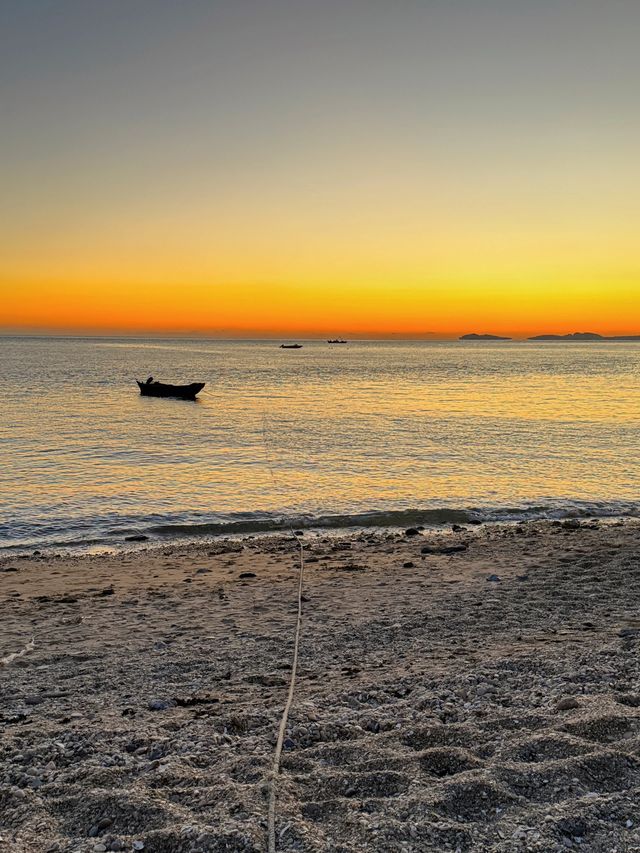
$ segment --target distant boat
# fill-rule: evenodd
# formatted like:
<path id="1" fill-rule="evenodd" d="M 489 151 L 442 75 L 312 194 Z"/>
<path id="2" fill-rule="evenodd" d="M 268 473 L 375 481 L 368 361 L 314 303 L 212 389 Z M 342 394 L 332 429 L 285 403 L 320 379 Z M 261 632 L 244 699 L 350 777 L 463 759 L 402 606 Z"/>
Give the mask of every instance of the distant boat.
<path id="1" fill-rule="evenodd" d="M 281 344 L 280 347 L 282 349 L 299 349 L 303 347 L 303 345 L 297 344 Z"/>
<path id="2" fill-rule="evenodd" d="M 347 342 L 346 340 L 340 339 L 334 339 L 326 341 L 329 344 L 346 344 Z"/>
<path id="3" fill-rule="evenodd" d="M 206 383 L 193 383 L 185 385 L 177 385 L 167 384 L 155 381 L 151 377 L 145 382 L 141 382 L 136 380 L 140 390 L 140 394 L 144 396 L 161 397 L 172 397 L 190 400 L 195 400 L 197 395 L 204 387 Z"/>

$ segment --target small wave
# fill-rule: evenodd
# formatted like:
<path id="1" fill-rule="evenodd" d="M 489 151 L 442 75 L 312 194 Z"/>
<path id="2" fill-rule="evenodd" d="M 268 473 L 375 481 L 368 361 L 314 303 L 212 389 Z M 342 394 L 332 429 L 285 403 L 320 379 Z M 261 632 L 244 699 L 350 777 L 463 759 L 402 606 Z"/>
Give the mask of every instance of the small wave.
<path id="1" fill-rule="evenodd" d="M 114 518 L 114 516 L 68 520 L 56 519 L 56 524 L 0 525 L 0 534 L 5 534 L 0 550 L 11 553 L 26 552 L 35 549 L 61 549 L 69 551 L 79 551 L 98 546 L 118 549 L 131 547 L 130 535 L 142 536 L 147 545 L 207 537 L 265 534 L 294 529 L 339 530 L 374 528 L 439 527 L 454 524 L 511 523 L 542 519 L 640 517 L 640 502 L 605 502 L 565 501 L 513 506 L 487 506 L 462 508 L 438 507 L 327 514 L 281 514 L 265 512 L 178 516 L 157 515 Z"/>
<path id="2" fill-rule="evenodd" d="M 408 510 L 371 512 L 350 514 L 321 515 L 267 516 L 191 524 L 161 524 L 149 528 L 149 532 L 162 536 L 199 535 L 228 535 L 286 530 L 293 528 L 313 529 L 347 529 L 351 528 L 408 526 L 418 524 L 437 526 L 452 523 L 471 523 L 475 521 L 475 514 L 463 510 L 439 509 L 430 510 Z"/>
<path id="3" fill-rule="evenodd" d="M 212 536 L 274 532 L 296 528 L 305 529 L 340 529 L 388 527 L 430 526 L 434 527 L 452 524 L 478 524 L 496 522 L 516 522 L 529 520 L 631 516 L 640 517 L 640 503 L 584 503 L 576 502 L 571 504 L 458 509 L 450 508 L 415 509 L 322 515 L 294 515 L 290 516 L 256 515 L 197 523 L 176 523 L 160 524 L 149 527 L 147 532 L 159 537 Z"/>

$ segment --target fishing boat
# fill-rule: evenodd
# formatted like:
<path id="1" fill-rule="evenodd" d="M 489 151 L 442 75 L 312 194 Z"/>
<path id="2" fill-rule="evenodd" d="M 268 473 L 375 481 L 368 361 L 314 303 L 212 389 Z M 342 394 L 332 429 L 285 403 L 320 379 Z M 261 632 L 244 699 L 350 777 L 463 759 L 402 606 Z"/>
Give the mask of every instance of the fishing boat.
<path id="1" fill-rule="evenodd" d="M 172 397 L 190 400 L 195 400 L 197 395 L 204 387 L 206 383 L 194 383 L 183 385 L 166 384 L 153 380 L 153 376 L 145 382 L 136 381 L 140 390 L 140 394 L 144 396 L 163 397 Z"/>
<path id="2" fill-rule="evenodd" d="M 280 348 L 285 349 L 299 349 L 303 347 L 303 345 L 299 344 L 282 344 L 281 343 Z"/>
<path id="3" fill-rule="evenodd" d="M 347 342 L 346 340 L 340 339 L 334 339 L 326 341 L 329 344 L 346 344 Z"/>

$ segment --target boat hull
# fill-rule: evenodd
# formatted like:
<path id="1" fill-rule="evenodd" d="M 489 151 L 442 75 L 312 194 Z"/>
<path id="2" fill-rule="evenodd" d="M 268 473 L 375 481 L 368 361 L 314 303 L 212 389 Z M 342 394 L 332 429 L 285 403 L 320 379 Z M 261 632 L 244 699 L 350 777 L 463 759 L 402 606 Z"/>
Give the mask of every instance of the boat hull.
<path id="1" fill-rule="evenodd" d="M 186 385 L 173 385 L 156 382 L 150 383 L 144 383 L 137 381 L 141 396 L 161 397 L 164 398 L 168 397 L 191 400 L 195 400 L 197 395 L 204 387 L 206 383 L 193 383 Z"/>

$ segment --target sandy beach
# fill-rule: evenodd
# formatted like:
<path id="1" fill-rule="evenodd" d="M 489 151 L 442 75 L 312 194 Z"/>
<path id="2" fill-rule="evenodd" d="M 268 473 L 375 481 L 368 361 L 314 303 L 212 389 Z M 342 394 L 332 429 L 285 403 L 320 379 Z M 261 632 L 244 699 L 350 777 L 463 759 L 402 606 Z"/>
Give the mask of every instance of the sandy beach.
<path id="1" fill-rule="evenodd" d="M 481 526 L 433 532 L 364 532 L 341 538 L 306 532 L 304 606 L 300 668 L 277 787 L 277 849 L 292 851 L 629 851 L 640 850 L 640 522 L 534 522 L 517 526 Z M 261 851 L 266 849 L 268 783 L 278 727 L 289 683 L 299 558 L 296 540 L 282 535 L 99 556 L 4 558 L 0 564 L 1 627 L 0 851 L 39 851 Z"/>

